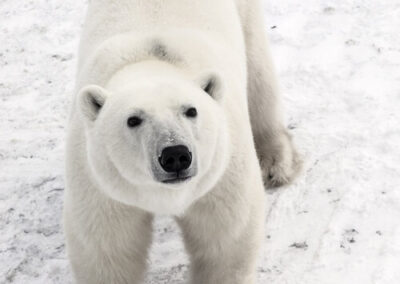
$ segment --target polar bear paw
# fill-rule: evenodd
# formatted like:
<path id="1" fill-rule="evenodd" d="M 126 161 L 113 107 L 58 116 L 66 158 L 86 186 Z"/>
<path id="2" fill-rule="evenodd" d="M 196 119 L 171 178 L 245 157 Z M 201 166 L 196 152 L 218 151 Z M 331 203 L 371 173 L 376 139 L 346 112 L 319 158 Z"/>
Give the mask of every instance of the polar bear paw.
<path id="1" fill-rule="evenodd" d="M 262 144 L 262 146 L 258 145 L 257 150 L 263 177 L 264 184 L 266 188 L 274 188 L 290 184 L 294 180 L 301 170 L 302 166 L 302 160 L 296 150 L 292 142 L 291 136 L 285 131 L 272 143 L 265 143 L 265 139 Z"/>

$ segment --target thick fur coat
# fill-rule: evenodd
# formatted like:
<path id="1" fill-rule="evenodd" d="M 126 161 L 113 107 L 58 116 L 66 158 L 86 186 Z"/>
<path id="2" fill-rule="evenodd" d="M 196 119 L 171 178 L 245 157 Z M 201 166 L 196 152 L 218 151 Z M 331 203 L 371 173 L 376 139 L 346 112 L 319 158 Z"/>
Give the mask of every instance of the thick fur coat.
<path id="1" fill-rule="evenodd" d="M 191 260 L 191 284 L 248 284 L 255 283 L 255 267 L 263 235 L 264 211 L 264 185 L 277 186 L 290 182 L 299 170 L 300 163 L 282 123 L 277 87 L 262 25 L 261 8 L 259 0 L 192 0 L 188 1 L 132 0 L 90 0 L 80 48 L 76 90 L 68 130 L 65 204 L 64 219 L 68 253 L 77 283 L 141 283 L 145 274 L 147 253 L 151 240 L 153 214 L 169 214 L 175 217 L 182 230 L 186 248 Z M 183 144 L 190 155 L 191 166 L 184 170 L 185 178 L 169 182 L 170 175 L 160 165 L 165 148 Z"/>

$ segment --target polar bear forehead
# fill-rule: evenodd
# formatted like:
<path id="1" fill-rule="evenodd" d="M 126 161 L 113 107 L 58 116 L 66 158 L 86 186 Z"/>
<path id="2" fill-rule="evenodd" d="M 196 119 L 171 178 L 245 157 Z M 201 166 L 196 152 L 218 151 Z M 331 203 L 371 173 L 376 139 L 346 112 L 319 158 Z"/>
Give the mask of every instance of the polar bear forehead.
<path id="1" fill-rule="evenodd" d="M 145 84 L 152 85 L 162 82 L 175 82 L 179 80 L 184 81 L 189 79 L 187 74 L 177 67 L 171 64 L 162 61 L 154 60 L 146 60 L 125 66 L 113 74 L 107 85 L 107 89 L 116 91 L 125 89 L 139 85 L 143 85 Z"/>
<path id="2" fill-rule="evenodd" d="M 185 103 L 192 103 L 195 99 L 196 93 L 201 93 L 201 87 L 186 74 L 174 66 L 158 61 L 146 61 L 144 62 L 136 63 L 125 67 L 116 73 L 111 79 L 106 87 L 115 98 L 129 105 L 133 104 L 140 105 L 160 105 L 165 107 Z"/>
<path id="3" fill-rule="evenodd" d="M 185 88 L 181 86 L 177 86 L 170 82 L 160 82 L 156 84 L 149 84 L 143 83 L 133 86 L 130 88 L 128 87 L 116 93 L 115 94 L 115 100 L 117 100 L 119 105 L 134 106 L 145 109 L 162 109 L 174 107 L 180 107 L 183 105 L 195 104 L 195 95 L 191 95 L 195 92 L 194 88 Z"/>

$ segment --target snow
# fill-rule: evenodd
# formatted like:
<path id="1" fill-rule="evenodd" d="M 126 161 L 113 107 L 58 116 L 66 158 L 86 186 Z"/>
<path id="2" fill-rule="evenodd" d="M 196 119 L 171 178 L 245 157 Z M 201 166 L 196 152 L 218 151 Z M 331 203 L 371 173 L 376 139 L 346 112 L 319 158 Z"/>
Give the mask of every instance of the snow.
<path id="1" fill-rule="evenodd" d="M 265 0 L 265 29 L 269 36 L 283 91 L 288 125 L 305 160 L 304 172 L 294 184 L 286 188 L 267 192 L 269 207 L 267 213 L 265 243 L 258 271 L 259 283 L 296 284 L 364 283 L 394 284 L 400 282 L 400 112 L 400 4 L 398 0 L 369 1 L 365 0 L 334 1 L 312 0 L 296 1 L 282 0 Z M 1 27 L 0 44 L 0 283 L 73 283 L 66 255 L 61 223 L 62 199 L 64 187 L 63 172 L 65 129 L 68 107 L 72 94 L 79 34 L 86 7 L 86 1 L 2 0 L 0 4 Z M 177 227 L 169 217 L 159 217 L 155 224 L 155 242 L 151 250 L 150 267 L 146 283 L 183 283 L 187 275 L 188 263 Z"/>

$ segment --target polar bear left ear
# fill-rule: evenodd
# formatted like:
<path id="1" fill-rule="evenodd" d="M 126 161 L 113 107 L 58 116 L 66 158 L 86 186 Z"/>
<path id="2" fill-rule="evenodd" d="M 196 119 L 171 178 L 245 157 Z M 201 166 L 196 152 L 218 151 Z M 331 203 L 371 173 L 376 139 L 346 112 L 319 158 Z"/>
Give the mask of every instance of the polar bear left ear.
<path id="1" fill-rule="evenodd" d="M 90 85 L 85 87 L 79 92 L 78 97 L 78 101 L 79 107 L 81 111 L 85 118 L 86 118 L 90 121 L 94 121 L 96 120 L 101 109 L 106 101 L 106 99 L 108 96 L 108 91 L 99 86 L 95 85 Z"/>
<path id="2" fill-rule="evenodd" d="M 221 79 L 219 75 L 214 73 L 208 73 L 200 77 L 200 84 L 201 88 L 213 98 L 218 101 L 222 100 L 223 94 L 223 84 Z"/>

